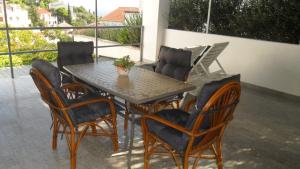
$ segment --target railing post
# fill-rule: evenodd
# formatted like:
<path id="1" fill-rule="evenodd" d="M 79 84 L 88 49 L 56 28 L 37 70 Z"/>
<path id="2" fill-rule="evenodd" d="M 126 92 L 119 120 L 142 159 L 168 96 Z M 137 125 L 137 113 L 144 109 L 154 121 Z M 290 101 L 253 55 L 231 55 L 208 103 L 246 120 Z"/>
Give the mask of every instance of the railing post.
<path id="1" fill-rule="evenodd" d="M 208 12 L 207 19 L 206 32 L 207 35 L 209 32 L 210 16 L 211 12 L 211 6 L 212 0 L 209 0 Z"/>
<path id="2" fill-rule="evenodd" d="M 142 26 L 139 28 L 141 29 L 140 42 L 140 62 L 143 62 L 143 47 L 144 33 L 144 27 Z"/>
<path id="3" fill-rule="evenodd" d="M 95 36 L 96 43 L 95 41 L 96 45 L 96 63 L 98 63 L 98 21 L 97 6 L 97 0 L 95 0 L 95 28 L 96 26 L 95 32 L 95 34 L 96 38 Z"/>
<path id="4" fill-rule="evenodd" d="M 4 16 L 5 20 L 5 24 L 7 40 L 8 52 L 10 64 L 11 76 L 13 79 L 14 77 L 13 64 L 12 60 L 11 49 L 11 45 L 9 33 L 8 28 L 7 16 L 6 5 L 6 0 L 3 0 Z"/>

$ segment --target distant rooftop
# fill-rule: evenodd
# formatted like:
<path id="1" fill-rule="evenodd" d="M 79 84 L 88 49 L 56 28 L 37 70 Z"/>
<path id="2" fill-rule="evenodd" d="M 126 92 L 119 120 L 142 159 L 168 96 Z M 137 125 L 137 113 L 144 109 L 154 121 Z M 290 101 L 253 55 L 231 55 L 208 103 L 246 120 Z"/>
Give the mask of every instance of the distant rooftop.
<path id="1" fill-rule="evenodd" d="M 102 17 L 101 21 L 105 21 L 118 22 L 123 22 L 125 19 L 125 14 L 128 13 L 139 13 L 139 8 L 133 7 L 120 7 L 118 8 L 106 15 Z"/>
<path id="2" fill-rule="evenodd" d="M 37 11 L 38 14 L 43 14 L 50 13 L 47 9 L 43 8 L 39 8 Z"/>

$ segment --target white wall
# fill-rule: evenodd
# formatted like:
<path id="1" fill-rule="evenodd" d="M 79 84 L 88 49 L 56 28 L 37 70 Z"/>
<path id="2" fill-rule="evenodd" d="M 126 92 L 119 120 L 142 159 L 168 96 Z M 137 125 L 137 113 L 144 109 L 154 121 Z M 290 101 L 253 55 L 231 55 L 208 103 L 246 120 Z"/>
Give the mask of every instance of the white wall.
<path id="1" fill-rule="evenodd" d="M 143 58 L 147 60 L 155 60 L 160 46 L 162 44 L 164 37 L 164 32 L 166 27 L 167 29 L 168 21 L 169 5 L 169 1 L 167 0 L 145 0 L 143 3 L 143 19 L 144 33 L 144 37 L 143 48 L 144 46 L 143 54 Z"/>
<path id="2" fill-rule="evenodd" d="M 240 73 L 242 77 L 242 81 L 256 85 L 298 96 L 300 96 L 300 45 L 296 45 L 256 40 L 225 36 L 200 33 L 175 30 L 165 29 L 164 36 L 164 45 L 172 47 L 181 48 L 186 46 L 203 45 L 207 45 L 215 43 L 228 41 L 230 42 L 228 46 L 219 57 L 221 63 L 229 74 Z"/>

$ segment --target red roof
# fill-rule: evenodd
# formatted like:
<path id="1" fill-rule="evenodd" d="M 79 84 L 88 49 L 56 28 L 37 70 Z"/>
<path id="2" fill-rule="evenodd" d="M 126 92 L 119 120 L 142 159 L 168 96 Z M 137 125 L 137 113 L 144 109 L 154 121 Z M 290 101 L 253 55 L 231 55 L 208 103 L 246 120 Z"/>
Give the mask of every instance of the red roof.
<path id="1" fill-rule="evenodd" d="M 101 18 L 102 21 L 106 21 L 119 22 L 123 22 L 125 19 L 125 13 L 139 13 L 139 9 L 135 7 L 120 7 L 118 8 L 106 15 Z"/>
<path id="2" fill-rule="evenodd" d="M 39 8 L 37 11 L 38 14 L 45 14 L 50 13 L 47 9 L 43 8 Z"/>

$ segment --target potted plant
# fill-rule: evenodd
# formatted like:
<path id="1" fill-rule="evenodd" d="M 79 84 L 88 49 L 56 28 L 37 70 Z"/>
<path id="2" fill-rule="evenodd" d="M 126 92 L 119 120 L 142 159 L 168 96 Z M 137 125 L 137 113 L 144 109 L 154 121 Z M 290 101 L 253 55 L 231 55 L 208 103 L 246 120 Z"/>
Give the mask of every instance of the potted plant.
<path id="1" fill-rule="evenodd" d="M 133 67 L 135 63 L 132 61 L 130 59 L 129 55 L 127 55 L 123 57 L 118 59 L 115 59 L 113 64 L 116 66 L 118 74 L 121 75 L 128 75 L 129 72 L 132 67 L 132 65 Z"/>

